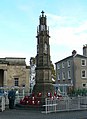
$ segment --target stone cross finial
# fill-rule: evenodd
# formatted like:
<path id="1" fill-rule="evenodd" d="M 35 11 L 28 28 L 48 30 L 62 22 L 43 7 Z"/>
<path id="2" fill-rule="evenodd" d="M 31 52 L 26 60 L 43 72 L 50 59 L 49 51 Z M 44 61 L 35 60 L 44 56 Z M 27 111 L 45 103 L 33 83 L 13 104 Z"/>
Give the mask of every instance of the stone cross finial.
<path id="1" fill-rule="evenodd" d="M 42 10 L 41 14 L 42 12 L 42 16 L 44 16 L 44 11 Z"/>

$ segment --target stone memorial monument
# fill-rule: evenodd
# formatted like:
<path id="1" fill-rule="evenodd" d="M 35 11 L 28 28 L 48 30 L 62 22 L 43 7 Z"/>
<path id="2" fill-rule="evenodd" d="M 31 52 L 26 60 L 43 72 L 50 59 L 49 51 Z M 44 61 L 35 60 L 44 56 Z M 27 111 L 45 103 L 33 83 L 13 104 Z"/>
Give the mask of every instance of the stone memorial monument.
<path id="1" fill-rule="evenodd" d="M 54 93 L 54 86 L 52 85 L 51 70 L 51 63 L 50 56 L 50 52 L 49 37 L 50 39 L 49 32 L 49 27 L 47 27 L 47 21 L 46 14 L 44 17 L 44 11 L 42 11 L 39 20 L 39 26 L 37 28 L 37 37 L 36 35 L 37 41 L 37 48 L 36 63 L 36 83 L 33 89 L 33 93 L 36 95 L 38 95 L 39 92 L 42 96 L 41 96 L 43 99 L 47 97 L 47 95 L 50 95 L 48 94 L 53 95 Z"/>

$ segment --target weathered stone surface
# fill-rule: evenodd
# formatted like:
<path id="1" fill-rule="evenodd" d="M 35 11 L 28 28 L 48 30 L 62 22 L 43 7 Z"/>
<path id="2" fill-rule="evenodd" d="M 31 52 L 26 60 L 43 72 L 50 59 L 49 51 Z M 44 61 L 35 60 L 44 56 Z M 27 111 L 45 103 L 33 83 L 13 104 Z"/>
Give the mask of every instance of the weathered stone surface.
<path id="1" fill-rule="evenodd" d="M 3 61 L 1 62 L 0 63 L 0 72 L 2 71 L 3 73 L 2 74 L 0 73 L 2 75 L 4 76 L 0 76 L 2 81 L 0 81 L 0 83 L 3 83 L 1 84 L 0 85 L 1 86 L 5 86 L 10 87 L 15 86 L 15 78 L 18 78 L 18 87 L 22 87 L 25 86 L 25 90 L 29 90 L 29 82 L 30 84 L 29 79 L 30 81 L 29 76 L 30 70 L 29 66 L 26 66 L 25 59 L 26 58 L 6 58 L 1 60 Z"/>

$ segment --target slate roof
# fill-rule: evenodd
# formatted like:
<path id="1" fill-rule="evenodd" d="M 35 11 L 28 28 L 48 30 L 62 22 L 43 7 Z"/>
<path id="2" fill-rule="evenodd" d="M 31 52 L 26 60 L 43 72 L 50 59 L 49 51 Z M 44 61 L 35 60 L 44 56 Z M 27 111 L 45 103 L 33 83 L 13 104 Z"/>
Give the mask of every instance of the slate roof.
<path id="1" fill-rule="evenodd" d="M 72 55 L 65 58 L 55 63 L 56 64 L 61 62 L 65 60 L 67 60 L 74 57 L 85 58 L 87 58 L 87 56 L 82 55 L 78 54 L 74 54 L 76 55 Z"/>

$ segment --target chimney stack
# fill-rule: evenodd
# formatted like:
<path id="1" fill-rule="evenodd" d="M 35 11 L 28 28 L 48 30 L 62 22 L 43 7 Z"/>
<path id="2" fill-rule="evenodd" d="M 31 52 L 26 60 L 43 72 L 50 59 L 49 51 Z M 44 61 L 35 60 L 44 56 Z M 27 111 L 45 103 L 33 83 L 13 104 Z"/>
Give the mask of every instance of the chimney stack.
<path id="1" fill-rule="evenodd" d="M 87 44 L 83 45 L 83 55 L 86 56 L 87 56 Z"/>
<path id="2" fill-rule="evenodd" d="M 77 51 L 75 50 L 72 51 L 72 56 L 75 56 L 77 53 Z"/>

